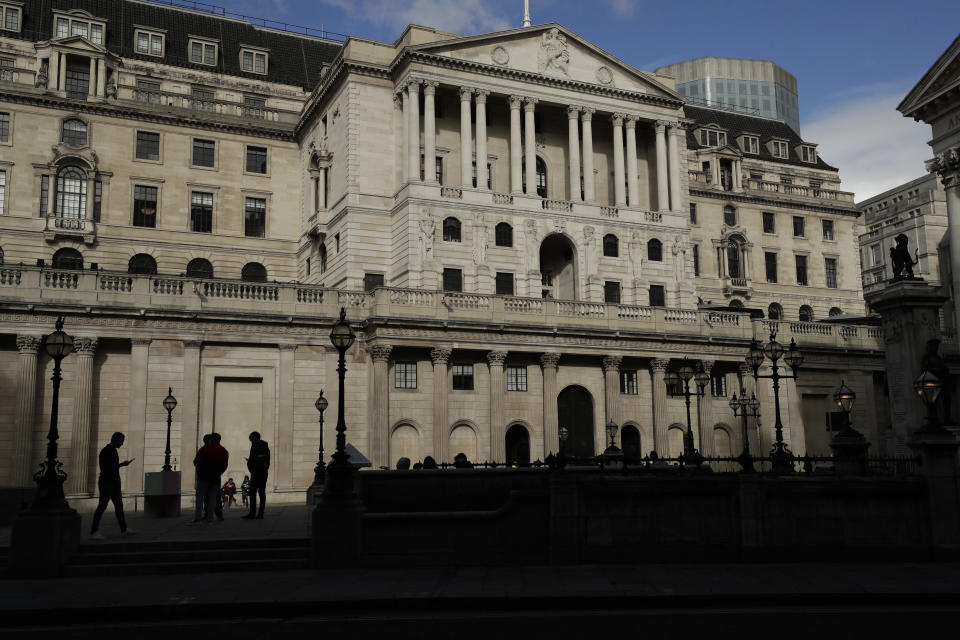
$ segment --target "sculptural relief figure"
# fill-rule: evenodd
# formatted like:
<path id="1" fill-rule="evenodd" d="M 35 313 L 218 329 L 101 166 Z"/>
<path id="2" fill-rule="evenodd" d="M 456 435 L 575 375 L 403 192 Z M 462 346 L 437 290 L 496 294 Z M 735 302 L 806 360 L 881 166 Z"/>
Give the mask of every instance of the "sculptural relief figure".
<path id="1" fill-rule="evenodd" d="M 684 275 L 685 258 L 686 252 L 680 241 L 679 237 L 675 237 L 672 247 L 672 252 L 676 277 L 678 282 L 682 280 Z"/>
<path id="2" fill-rule="evenodd" d="M 590 226 L 586 226 L 583 231 L 584 235 L 584 260 L 587 276 L 596 274 L 597 269 L 594 236 L 594 229 Z"/>
<path id="3" fill-rule="evenodd" d="M 421 221 L 419 225 L 420 229 L 420 241 L 421 257 L 425 265 L 433 259 L 433 252 L 436 229 L 436 223 L 433 216 L 428 212 Z"/>
<path id="4" fill-rule="evenodd" d="M 479 265 L 486 264 L 486 257 L 488 242 L 488 227 L 483 223 L 482 219 L 478 218 L 474 227 L 473 252 L 474 264 Z"/>
<path id="5" fill-rule="evenodd" d="M 117 97 L 117 86 L 115 78 L 115 75 L 111 75 L 108 79 L 106 83 L 105 90 L 106 97 L 116 99 Z"/>
<path id="6" fill-rule="evenodd" d="M 900 279 L 911 279 L 915 278 L 912 268 L 920 262 L 915 248 L 915 259 L 911 258 L 908 247 L 909 238 L 902 233 L 895 237 L 896 246 L 890 248 L 890 255 L 893 267 L 893 277 L 895 280 Z"/>
<path id="7" fill-rule="evenodd" d="M 46 88 L 48 81 L 48 66 L 46 62 L 41 64 L 41 67 L 35 78 L 35 88 Z"/>
<path id="8" fill-rule="evenodd" d="M 527 251 L 528 271 L 539 271 L 539 246 L 538 242 L 536 221 L 527 219 L 525 229 L 525 243 Z"/>
<path id="9" fill-rule="evenodd" d="M 538 59 L 539 70 L 541 74 L 568 76 L 569 51 L 565 36 L 556 28 L 552 28 L 542 34 Z"/>
<path id="10" fill-rule="evenodd" d="M 627 254 L 631 262 L 633 276 L 635 280 L 639 280 L 641 276 L 643 249 L 644 244 L 640 235 L 638 232 L 633 232 L 629 239 L 627 250 Z"/>

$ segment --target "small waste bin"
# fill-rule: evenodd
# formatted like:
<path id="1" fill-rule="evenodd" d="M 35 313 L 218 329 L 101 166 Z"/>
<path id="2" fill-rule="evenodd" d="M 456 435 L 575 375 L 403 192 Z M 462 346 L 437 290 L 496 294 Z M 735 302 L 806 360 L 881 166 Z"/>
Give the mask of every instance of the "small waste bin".
<path id="1" fill-rule="evenodd" d="M 149 472 L 145 474 L 144 493 L 144 513 L 149 517 L 161 518 L 166 517 L 178 517 L 181 512 L 181 471 L 162 471 L 160 472 Z"/>

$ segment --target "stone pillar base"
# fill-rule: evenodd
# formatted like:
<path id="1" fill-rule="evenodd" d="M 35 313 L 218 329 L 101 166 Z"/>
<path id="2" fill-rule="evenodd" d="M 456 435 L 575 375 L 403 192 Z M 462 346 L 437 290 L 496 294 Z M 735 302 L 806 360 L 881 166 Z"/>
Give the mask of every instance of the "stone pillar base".
<path id="1" fill-rule="evenodd" d="M 831 440 L 830 446 L 834 453 L 835 467 L 838 474 L 843 475 L 862 475 L 866 474 L 867 451 L 871 445 L 861 434 L 851 430 L 849 434 L 840 433 Z"/>
<path id="2" fill-rule="evenodd" d="M 928 512 L 930 516 L 931 543 L 934 549 L 960 550 L 960 471 L 957 464 L 957 453 L 960 448 L 960 443 L 953 434 L 945 430 L 915 432 L 907 444 L 911 449 L 919 454 L 921 458 L 920 471 L 927 483 Z"/>
<path id="3" fill-rule="evenodd" d="M 68 508 L 63 509 L 29 509 L 20 513 L 13 523 L 11 540 L 10 569 L 12 574 L 23 577 L 55 577 L 61 575 L 66 564 L 71 556 L 77 552 L 81 534 L 81 517 L 75 510 Z"/>
<path id="4" fill-rule="evenodd" d="M 320 499 L 312 514 L 312 547 L 311 560 L 314 567 L 318 569 L 355 567 L 360 565 L 361 524 L 359 519 L 365 510 L 361 501 L 355 497 L 350 499 L 336 501 L 332 500 Z"/>

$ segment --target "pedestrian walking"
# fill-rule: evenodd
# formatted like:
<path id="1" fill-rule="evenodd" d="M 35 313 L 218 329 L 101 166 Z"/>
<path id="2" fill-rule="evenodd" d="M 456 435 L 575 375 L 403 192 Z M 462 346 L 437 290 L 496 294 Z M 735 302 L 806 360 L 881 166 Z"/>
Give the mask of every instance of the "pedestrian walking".
<path id="1" fill-rule="evenodd" d="M 248 501 L 250 490 L 250 479 L 249 475 L 245 475 L 241 485 L 242 505 L 246 508 L 248 505 Z"/>
<path id="2" fill-rule="evenodd" d="M 228 453 L 220 444 L 220 436 L 216 433 L 204 435 L 204 444 L 198 452 L 194 460 L 196 472 L 196 502 L 195 517 L 191 524 L 211 521 L 215 512 L 219 520 L 222 520 L 222 511 L 218 510 L 220 489 L 220 477 L 227 467 L 228 461 Z"/>
<path id="3" fill-rule="evenodd" d="M 116 431 L 112 436 L 110 441 L 100 452 L 98 457 L 100 472 L 98 481 L 99 497 L 98 505 L 94 513 L 89 539 L 101 541 L 104 537 L 98 531 L 101 519 L 109 502 L 113 502 L 120 530 L 123 537 L 133 535 L 133 531 L 127 527 L 123 511 L 121 481 L 119 471 L 120 467 L 128 466 L 134 459 L 120 461 L 118 450 L 125 442 L 125 434 Z"/>
<path id="4" fill-rule="evenodd" d="M 223 498 L 223 508 L 229 510 L 231 504 L 235 504 L 235 495 L 237 491 L 237 488 L 233 478 L 229 478 L 222 488 Z"/>
<path id="5" fill-rule="evenodd" d="M 259 432 L 254 431 L 250 435 L 251 446 L 247 464 L 251 476 L 250 489 L 250 502 L 249 513 L 242 519 L 263 519 L 265 503 L 265 489 L 270 461 L 270 452 L 266 441 L 261 439 Z M 259 511 L 257 507 L 257 497 L 258 493 L 260 500 Z"/>

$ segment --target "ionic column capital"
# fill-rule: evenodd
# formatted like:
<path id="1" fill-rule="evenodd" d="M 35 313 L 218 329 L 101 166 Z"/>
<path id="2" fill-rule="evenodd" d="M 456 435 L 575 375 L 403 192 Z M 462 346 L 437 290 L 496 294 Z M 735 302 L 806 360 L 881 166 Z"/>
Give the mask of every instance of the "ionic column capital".
<path id="1" fill-rule="evenodd" d="M 375 362 L 388 362 L 394 345 L 383 343 L 377 343 L 379 344 L 368 345 L 368 350 L 371 356 L 371 359 Z"/>
<path id="2" fill-rule="evenodd" d="M 668 367 L 670 362 L 669 359 L 660 358 L 656 358 L 651 360 L 649 365 L 652 373 L 657 374 L 664 374 Z"/>
<path id="3" fill-rule="evenodd" d="M 533 112 L 537 103 L 538 103 L 538 98 L 524 98 L 524 107 L 525 111 L 529 112 Z"/>
<path id="4" fill-rule="evenodd" d="M 614 127 L 620 127 L 623 125 L 625 114 L 619 113 L 614 113 L 610 116 Z"/>
<path id="5" fill-rule="evenodd" d="M 574 105 L 568 105 L 566 108 L 568 119 L 573 120 L 577 119 L 582 110 L 582 107 Z"/>
<path id="6" fill-rule="evenodd" d="M 434 365 L 438 365 L 442 364 L 447 365 L 452 354 L 452 349 L 443 347 L 431 349 L 430 355 Z"/>
<path id="7" fill-rule="evenodd" d="M 939 154 L 925 163 L 928 172 L 936 172 L 939 176 L 945 188 L 949 189 L 953 187 L 960 186 L 960 147 L 953 147 Z"/>
<path id="8" fill-rule="evenodd" d="M 478 104 L 485 104 L 490 91 L 485 89 L 477 89 L 474 91 L 475 97 L 475 102 Z"/>
<path id="9" fill-rule="evenodd" d="M 561 355 L 559 353 L 553 352 L 548 352 L 540 355 L 541 365 L 545 369 L 557 369 Z"/>
<path id="10" fill-rule="evenodd" d="M 503 367 L 508 356 L 508 352 L 502 351 L 491 351 L 486 354 L 487 359 L 490 367 Z"/>
<path id="11" fill-rule="evenodd" d="M 475 89 L 468 87 L 459 87 L 459 94 L 461 102 L 468 102 L 472 99 Z"/>
<path id="12" fill-rule="evenodd" d="M 423 91 L 424 95 L 435 95 L 440 82 L 435 81 L 423 81 Z"/>
<path id="13" fill-rule="evenodd" d="M 602 363 L 603 370 L 605 373 L 611 371 L 619 371 L 620 366 L 622 361 L 622 357 L 618 356 L 607 356 L 603 358 Z"/>
<path id="14" fill-rule="evenodd" d="M 516 95 L 510 95 L 509 100 L 510 110 L 520 110 L 524 99 L 522 96 Z"/>
<path id="15" fill-rule="evenodd" d="M 92 357 L 95 353 L 98 343 L 97 338 L 83 337 L 78 337 L 74 339 L 74 351 L 80 356 L 85 356 Z"/>
<path id="16" fill-rule="evenodd" d="M 37 354 L 44 339 L 40 336 L 22 335 L 18 335 L 16 339 L 16 343 L 19 351 L 22 353 L 28 353 Z"/>

